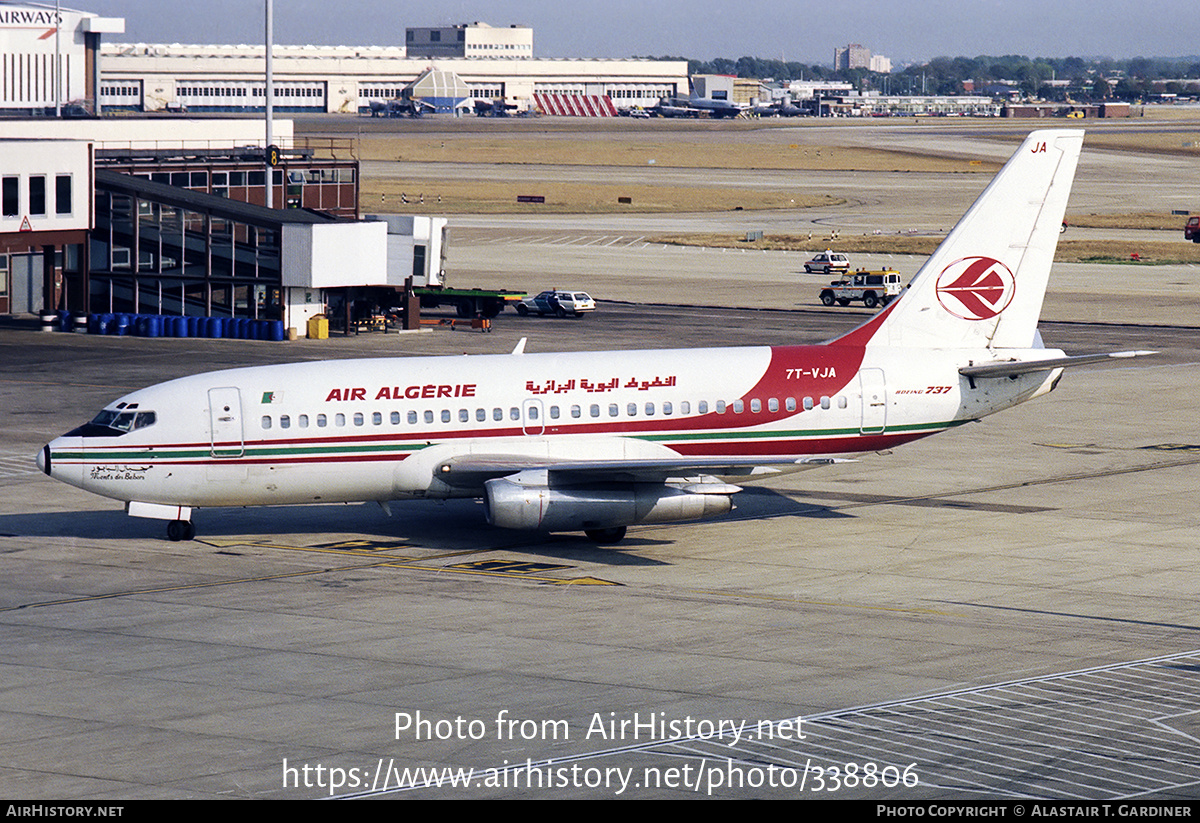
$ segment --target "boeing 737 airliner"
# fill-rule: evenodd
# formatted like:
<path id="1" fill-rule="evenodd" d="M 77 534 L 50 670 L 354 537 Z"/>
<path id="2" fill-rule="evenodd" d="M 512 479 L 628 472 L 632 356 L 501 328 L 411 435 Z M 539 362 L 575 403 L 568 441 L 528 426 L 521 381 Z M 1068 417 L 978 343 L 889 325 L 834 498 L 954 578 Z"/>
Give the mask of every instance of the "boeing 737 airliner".
<path id="1" fill-rule="evenodd" d="M 835 463 L 839 455 L 884 449 L 964 424 L 1051 391 L 1065 367 L 1138 352 L 1072 357 L 1042 347 L 1036 327 L 1082 142 L 1081 130 L 1045 130 L 1031 134 L 895 301 L 858 328 L 823 345 L 563 354 L 529 354 L 404 358 L 290 364 L 229 370 L 183 378 L 130 393 L 106 407 L 95 419 L 45 445 L 37 460 L 44 473 L 80 488 L 126 502 L 128 514 L 167 520 L 170 540 L 193 538 L 193 508 L 366 501 L 482 496 L 488 521 L 503 528 L 551 531 L 582 530 L 596 542 L 618 542 L 630 525 L 697 519 L 729 512 L 737 478 Z"/>

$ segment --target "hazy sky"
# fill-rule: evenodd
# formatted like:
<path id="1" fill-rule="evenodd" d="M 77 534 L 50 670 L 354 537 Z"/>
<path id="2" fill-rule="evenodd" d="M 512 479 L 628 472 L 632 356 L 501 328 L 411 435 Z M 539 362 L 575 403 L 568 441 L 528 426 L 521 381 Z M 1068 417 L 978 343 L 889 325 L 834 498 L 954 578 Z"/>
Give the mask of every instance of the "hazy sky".
<path id="1" fill-rule="evenodd" d="M 831 64 L 834 47 L 856 42 L 899 63 L 938 57 L 1017 54 L 1029 56 L 1185 57 L 1200 53 L 1200 12 L 1180 0 L 977 0 L 823 0 L 814 3 L 791 0 L 607 0 L 603 2 L 568 0 L 434 0 L 404 3 L 387 0 L 275 0 L 275 40 L 280 44 L 403 45 L 405 27 L 481 21 L 494 25 L 523 24 L 534 28 L 534 54 L 540 57 L 621 57 L 670 54 L 703 59 L 748 55 L 811 63 Z M 187 3 L 156 0 L 74 0 L 65 4 L 85 11 L 126 18 L 125 36 L 107 35 L 114 42 L 236 43 L 263 42 L 263 0 L 208 0 Z"/>

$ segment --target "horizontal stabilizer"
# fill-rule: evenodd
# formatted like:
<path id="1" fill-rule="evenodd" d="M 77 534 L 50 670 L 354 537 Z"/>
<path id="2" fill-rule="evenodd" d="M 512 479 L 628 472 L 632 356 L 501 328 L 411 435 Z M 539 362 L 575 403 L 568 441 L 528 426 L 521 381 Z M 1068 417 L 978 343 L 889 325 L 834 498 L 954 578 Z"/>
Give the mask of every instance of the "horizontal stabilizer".
<path id="1" fill-rule="evenodd" d="M 1080 365 L 1094 364 L 1112 359 L 1120 359 L 1154 355 L 1157 351 L 1126 351 L 1121 352 L 1074 356 L 1068 356 L 1036 360 L 1021 361 L 1017 360 L 976 365 L 960 368 L 959 373 L 968 377 L 1005 377 Z"/>

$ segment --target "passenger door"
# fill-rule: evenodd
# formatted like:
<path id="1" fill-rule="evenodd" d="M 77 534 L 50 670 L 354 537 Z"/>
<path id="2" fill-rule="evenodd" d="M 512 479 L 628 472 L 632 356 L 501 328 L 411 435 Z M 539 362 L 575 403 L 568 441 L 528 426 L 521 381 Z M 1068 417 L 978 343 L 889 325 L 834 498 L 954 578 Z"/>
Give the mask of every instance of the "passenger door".
<path id="1" fill-rule="evenodd" d="M 881 369 L 865 368 L 859 371 L 859 379 L 861 394 L 861 422 L 860 431 L 865 434 L 881 433 L 885 430 L 887 398 L 884 373 Z"/>
<path id="2" fill-rule="evenodd" d="M 244 439 L 242 413 L 239 390 L 235 387 L 211 388 L 208 393 L 211 428 L 211 456 L 216 457 L 241 457 L 244 453 Z"/>

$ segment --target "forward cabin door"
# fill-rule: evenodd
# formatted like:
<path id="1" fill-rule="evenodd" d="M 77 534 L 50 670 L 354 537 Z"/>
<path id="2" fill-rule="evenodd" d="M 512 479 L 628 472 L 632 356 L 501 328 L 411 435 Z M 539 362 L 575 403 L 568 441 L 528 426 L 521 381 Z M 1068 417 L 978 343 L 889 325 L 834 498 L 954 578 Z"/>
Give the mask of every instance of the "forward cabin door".
<path id="1" fill-rule="evenodd" d="M 211 428 L 211 456 L 220 458 L 241 457 L 244 453 L 243 417 L 239 389 L 235 387 L 211 388 L 208 393 Z"/>

